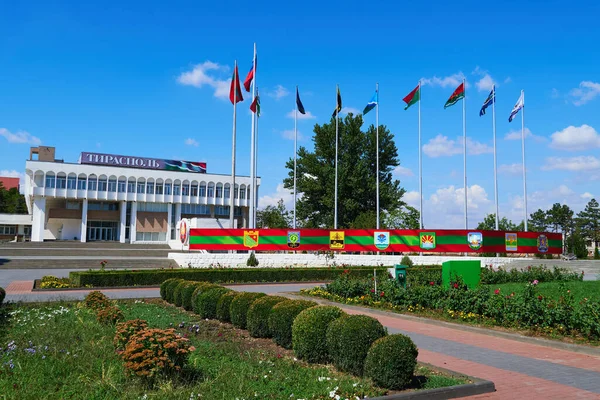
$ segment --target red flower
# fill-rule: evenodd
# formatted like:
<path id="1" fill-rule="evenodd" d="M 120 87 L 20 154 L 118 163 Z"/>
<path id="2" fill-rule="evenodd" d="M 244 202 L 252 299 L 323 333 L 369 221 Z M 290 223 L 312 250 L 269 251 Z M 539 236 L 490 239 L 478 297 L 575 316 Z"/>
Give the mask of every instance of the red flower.
<path id="1" fill-rule="evenodd" d="M 497 289 L 493 292 L 497 295 L 500 294 L 500 289 Z"/>
<path id="2" fill-rule="evenodd" d="M 373 289 L 371 289 L 371 293 L 374 293 L 376 291 Z"/>
<path id="3" fill-rule="evenodd" d="M 538 297 L 539 302 L 540 300 L 541 302 L 543 298 L 540 294 Z"/>
<path id="4" fill-rule="evenodd" d="M 385 293 L 383 291 L 380 293 L 380 297 L 384 297 Z"/>
<path id="5" fill-rule="evenodd" d="M 281 354 L 277 354 L 277 358 L 281 358 L 282 357 Z"/>
<path id="6" fill-rule="evenodd" d="M 454 283 L 453 286 L 455 289 L 458 289 L 459 286 L 458 283 Z"/>
<path id="7" fill-rule="evenodd" d="M 432 280 L 430 283 L 431 286 L 434 286 L 434 282 Z"/>
<path id="8" fill-rule="evenodd" d="M 530 270 L 531 270 L 531 266 L 528 266 L 527 269 Z"/>

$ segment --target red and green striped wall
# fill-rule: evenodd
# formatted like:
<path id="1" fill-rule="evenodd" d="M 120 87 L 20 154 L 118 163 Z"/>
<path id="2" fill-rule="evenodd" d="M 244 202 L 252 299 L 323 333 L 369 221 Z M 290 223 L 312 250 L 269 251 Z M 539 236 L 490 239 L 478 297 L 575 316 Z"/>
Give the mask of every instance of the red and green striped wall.
<path id="1" fill-rule="evenodd" d="M 215 229 L 191 228 L 189 236 L 189 250 L 220 250 L 295 251 L 345 251 L 349 252 L 370 251 L 390 252 L 471 253 L 539 253 L 562 254 L 562 237 L 561 233 L 537 232 L 517 232 L 473 230 L 394 230 L 356 229 L 338 230 L 316 229 Z"/>

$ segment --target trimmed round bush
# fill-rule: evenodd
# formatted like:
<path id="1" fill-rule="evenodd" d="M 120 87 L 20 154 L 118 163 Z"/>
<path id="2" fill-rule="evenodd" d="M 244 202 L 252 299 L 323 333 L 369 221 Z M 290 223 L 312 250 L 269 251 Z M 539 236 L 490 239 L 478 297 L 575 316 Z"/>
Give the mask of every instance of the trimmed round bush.
<path id="1" fill-rule="evenodd" d="M 270 312 L 275 305 L 282 302 L 287 301 L 287 298 L 276 296 L 265 296 L 258 299 L 251 304 L 247 314 L 247 328 L 250 336 L 258 338 L 266 338 L 271 337 L 268 321 Z"/>
<path id="2" fill-rule="evenodd" d="M 184 281 L 185 280 L 177 278 L 173 280 L 166 285 L 165 292 L 165 299 L 168 303 L 173 304 L 174 300 L 174 293 L 175 289 L 180 283 Z"/>
<path id="3" fill-rule="evenodd" d="M 328 350 L 334 365 L 341 371 L 351 373 L 357 376 L 362 376 L 366 357 L 371 345 L 378 339 L 386 336 L 387 332 L 381 323 L 376 319 L 372 317 L 364 315 L 351 315 L 336 320 L 331 323 L 327 330 L 326 338 Z"/>
<path id="4" fill-rule="evenodd" d="M 263 293 L 247 292 L 240 292 L 232 301 L 230 307 L 230 318 L 233 325 L 238 328 L 242 329 L 246 329 L 247 321 L 247 313 L 252 303 L 258 299 L 267 295 Z"/>
<path id="5" fill-rule="evenodd" d="M 197 284 L 196 283 L 195 289 L 192 294 L 190 302 L 191 302 L 191 306 L 194 313 L 199 314 L 199 310 L 197 308 L 198 300 L 197 302 L 198 297 L 207 291 L 211 289 L 221 287 L 221 286 L 212 283 L 206 282 L 201 282 Z"/>
<path id="6" fill-rule="evenodd" d="M 216 319 L 216 315 L 217 305 L 219 300 L 222 295 L 232 290 L 224 287 L 213 287 L 215 288 L 210 288 L 202 293 L 196 297 L 196 302 L 194 306 L 194 310 L 201 318 Z"/>
<path id="7" fill-rule="evenodd" d="M 331 359 L 329 355 L 326 339 L 326 335 L 329 324 L 335 320 L 347 314 L 338 307 L 332 306 L 317 306 L 305 310 L 299 313 L 295 319 L 292 326 L 292 347 L 297 357 L 311 363 L 327 363 Z"/>
<path id="8" fill-rule="evenodd" d="M 199 285 L 203 285 L 204 283 L 203 282 L 191 281 L 191 285 L 186 286 L 183 290 L 182 293 L 182 306 L 185 310 L 192 311 L 193 309 L 192 297 L 194 292 L 197 288 Z"/>
<path id="9" fill-rule="evenodd" d="M 231 322 L 230 313 L 230 306 L 233 299 L 237 296 L 239 292 L 232 291 L 226 293 L 221 296 L 217 304 L 217 308 L 216 315 L 217 319 L 222 322 Z"/>
<path id="10" fill-rule="evenodd" d="M 287 300 L 277 304 L 272 308 L 268 318 L 268 326 L 275 343 L 287 349 L 292 348 L 292 326 L 296 317 L 303 311 L 317 305 L 316 302 L 303 300 Z"/>
<path id="11" fill-rule="evenodd" d="M 2 304 L 5 298 L 6 294 L 5 290 L 1 287 L 0 288 L 0 305 Z"/>
<path id="12" fill-rule="evenodd" d="M 178 279 L 176 278 L 169 278 L 162 282 L 160 286 L 160 297 L 164 300 L 166 300 L 167 286 L 173 281 Z"/>
<path id="13" fill-rule="evenodd" d="M 182 282 L 176 286 L 173 295 L 173 304 L 178 307 L 181 307 L 183 304 L 183 293 L 185 289 L 195 284 L 191 281 L 184 281 Z"/>
<path id="14" fill-rule="evenodd" d="M 394 334 L 376 340 L 372 345 L 369 350 L 365 361 L 364 370 L 365 377 L 371 378 L 378 386 L 394 390 L 399 390 L 404 388 L 411 382 L 417 363 L 418 349 L 412 340 L 407 336 L 400 334 Z"/>

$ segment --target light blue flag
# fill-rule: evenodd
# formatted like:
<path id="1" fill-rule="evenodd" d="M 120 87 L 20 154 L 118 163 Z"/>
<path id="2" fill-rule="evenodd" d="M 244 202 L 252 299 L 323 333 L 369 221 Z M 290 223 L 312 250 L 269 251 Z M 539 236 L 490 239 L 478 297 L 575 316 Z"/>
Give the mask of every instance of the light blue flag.
<path id="1" fill-rule="evenodd" d="M 377 106 L 378 102 L 378 91 L 376 91 L 374 95 L 370 101 L 368 103 L 363 111 L 363 115 L 365 115 L 370 111 Z"/>

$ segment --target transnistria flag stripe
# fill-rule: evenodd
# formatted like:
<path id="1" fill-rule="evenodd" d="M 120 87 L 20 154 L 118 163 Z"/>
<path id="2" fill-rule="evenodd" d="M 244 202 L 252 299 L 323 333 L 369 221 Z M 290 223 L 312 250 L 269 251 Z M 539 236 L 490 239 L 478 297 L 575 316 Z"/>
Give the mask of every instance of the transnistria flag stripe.
<path id="1" fill-rule="evenodd" d="M 416 103 L 420 100 L 420 84 L 414 89 L 406 96 L 403 99 L 404 102 L 408 104 L 406 106 L 404 109 L 406 110 L 411 106 Z"/>
<path id="2" fill-rule="evenodd" d="M 462 82 L 452 94 L 444 106 L 444 108 L 446 108 L 451 106 L 455 104 L 460 100 L 464 98 L 465 94 L 464 85 Z"/>

